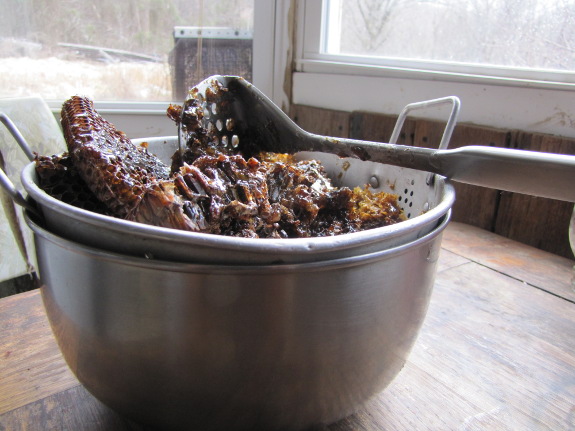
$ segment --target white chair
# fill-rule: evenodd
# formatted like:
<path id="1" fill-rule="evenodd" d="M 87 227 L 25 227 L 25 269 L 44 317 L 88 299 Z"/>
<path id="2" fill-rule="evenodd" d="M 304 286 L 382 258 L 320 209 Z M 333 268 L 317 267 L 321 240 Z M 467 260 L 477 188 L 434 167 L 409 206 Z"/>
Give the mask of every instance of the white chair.
<path id="1" fill-rule="evenodd" d="M 41 97 L 27 97 L 25 98 L 14 98 L 0 99 L 0 112 L 4 113 L 14 124 L 30 147 L 32 151 L 42 155 L 48 155 L 57 154 L 65 151 L 66 145 L 58 122 L 46 103 Z M 0 282 L 8 280 L 30 273 L 34 270 L 34 248 L 31 231 L 27 227 L 23 219 L 21 208 L 15 204 L 4 190 L 0 189 L 1 202 L 0 213 Z M 24 193 L 20 180 L 20 173 L 23 167 L 30 162 L 28 158 L 4 124 L 0 124 L 0 161 L 4 160 L 4 171 L 15 186 Z"/>

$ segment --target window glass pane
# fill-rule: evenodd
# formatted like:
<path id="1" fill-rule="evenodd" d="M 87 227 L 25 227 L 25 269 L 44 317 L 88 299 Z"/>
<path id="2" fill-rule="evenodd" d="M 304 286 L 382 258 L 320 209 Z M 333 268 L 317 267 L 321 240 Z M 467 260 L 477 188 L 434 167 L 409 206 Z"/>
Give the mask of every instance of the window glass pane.
<path id="1" fill-rule="evenodd" d="M 97 2 L 81 0 L 1 0 L 2 10 L 0 17 L 0 97 L 14 97 L 39 95 L 47 99 L 64 99 L 78 93 L 99 100 L 127 100 L 166 101 L 181 96 L 173 90 L 179 84 L 174 80 L 193 75 L 199 81 L 216 70 L 226 73 L 233 73 L 238 70 L 245 74 L 251 71 L 251 35 L 253 31 L 253 0 L 101 0 Z M 230 64 L 238 64 L 234 43 L 241 39 L 244 47 L 241 68 L 234 69 Z M 245 54 L 246 42 L 249 52 Z M 185 27 L 177 32 L 176 27 Z M 198 28 L 211 30 L 202 32 Z M 225 48 L 226 55 L 220 55 Z"/>
<path id="2" fill-rule="evenodd" d="M 332 54 L 344 54 L 406 59 L 425 60 L 509 67 L 569 71 L 575 70 L 575 0 L 345 0 L 327 0 L 327 15 L 328 21 L 324 52 Z"/>

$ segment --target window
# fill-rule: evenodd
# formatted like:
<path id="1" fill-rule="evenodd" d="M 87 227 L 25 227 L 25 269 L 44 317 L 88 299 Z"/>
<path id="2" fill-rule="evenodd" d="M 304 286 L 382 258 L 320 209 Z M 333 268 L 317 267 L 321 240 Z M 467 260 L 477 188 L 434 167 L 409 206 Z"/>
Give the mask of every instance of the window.
<path id="1" fill-rule="evenodd" d="M 575 95 L 575 0 L 468 0 L 464 1 L 448 0 L 299 0 L 297 14 L 297 41 L 292 93 L 293 103 L 350 111 L 364 110 L 397 115 L 407 103 L 453 95 L 463 100 L 459 121 L 503 128 L 517 129 L 575 137 L 575 111 L 573 102 Z"/>
<path id="2" fill-rule="evenodd" d="M 330 0 L 325 2 L 325 22 L 320 53 L 333 58 L 340 56 L 357 63 L 402 66 L 406 68 L 448 71 L 456 73 L 469 73 L 514 78 L 575 82 L 575 1 L 569 0 L 357 0 L 348 1 Z"/>
<path id="3" fill-rule="evenodd" d="M 104 0 L 97 2 L 78 0 L 3 0 L 0 18 L 0 97 L 43 96 L 57 117 L 64 100 L 77 93 L 94 98 L 97 110 L 131 138 L 175 135 L 174 123 L 166 117 L 166 106 L 170 101 L 182 102 L 182 85 L 188 85 L 191 78 L 201 80 L 217 68 L 222 73 L 243 74 L 249 37 L 253 34 L 251 63 L 254 83 L 268 89 L 272 87 L 271 71 L 266 62 L 273 54 L 274 0 Z M 230 47 L 238 41 L 243 48 L 242 69 L 219 67 L 222 60 L 228 67 L 230 58 L 239 64 Z M 221 46 L 227 54 L 217 57 Z M 183 50 L 186 58 L 177 57 Z M 203 73 L 196 73 L 200 64 Z M 257 33 L 254 23 L 258 20 Z"/>
<path id="4" fill-rule="evenodd" d="M 209 38 L 222 40 L 222 33 L 231 31 L 232 40 L 241 33 L 243 42 L 253 33 L 254 11 L 254 0 L 166 0 L 128 1 L 106 0 L 95 2 L 80 0 L 4 0 L 0 20 L 0 97 L 18 97 L 36 94 L 48 99 L 63 100 L 77 93 L 99 100 L 144 101 L 148 102 L 174 100 L 175 75 L 185 73 L 194 74 L 194 70 L 181 71 L 176 68 L 177 59 L 173 54 L 186 55 L 183 51 L 174 49 L 187 33 L 185 27 L 195 26 L 194 44 L 186 44 L 186 49 L 204 53 L 194 57 L 201 69 L 201 59 L 216 61 L 211 54 L 221 47 L 221 43 L 215 43 Z M 191 68 L 197 65 L 188 62 L 183 66 Z M 227 69 L 221 63 L 220 68 L 229 72 L 234 71 Z M 216 60 L 225 62 L 226 58 L 221 57 Z"/>

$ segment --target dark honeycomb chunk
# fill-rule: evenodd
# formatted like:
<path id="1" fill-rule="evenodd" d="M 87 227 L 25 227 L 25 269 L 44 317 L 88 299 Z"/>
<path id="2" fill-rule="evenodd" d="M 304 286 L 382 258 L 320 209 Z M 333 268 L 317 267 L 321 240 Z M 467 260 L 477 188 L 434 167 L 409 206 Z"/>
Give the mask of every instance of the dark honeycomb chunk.
<path id="1" fill-rule="evenodd" d="M 65 102 L 62 109 L 61 120 L 69 152 L 80 175 L 100 201 L 106 205 L 112 213 L 120 217 L 125 217 L 138 205 L 148 185 L 156 180 L 169 178 L 169 168 L 156 157 L 148 152 L 146 148 L 134 145 L 125 135 L 97 113 L 91 100 L 84 97 L 75 96 Z"/>

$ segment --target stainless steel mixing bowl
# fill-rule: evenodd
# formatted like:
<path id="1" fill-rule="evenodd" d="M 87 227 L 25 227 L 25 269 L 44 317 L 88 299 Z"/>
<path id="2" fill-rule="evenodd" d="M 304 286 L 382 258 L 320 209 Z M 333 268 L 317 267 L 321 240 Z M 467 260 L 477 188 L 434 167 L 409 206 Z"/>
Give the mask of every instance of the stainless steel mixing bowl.
<path id="1" fill-rule="evenodd" d="M 231 266 L 166 262 L 110 253 L 75 243 L 53 234 L 27 217 L 27 222 L 34 233 L 43 300 L 54 333 L 68 365 L 82 383 L 95 397 L 132 420 L 163 429 L 237 430 L 250 429 L 300 429 L 319 423 L 331 423 L 353 412 L 387 386 L 403 366 L 425 316 L 434 279 L 442 232 L 449 220 L 449 211 L 439 226 L 422 238 L 374 253 L 312 263 L 256 266 Z"/>

